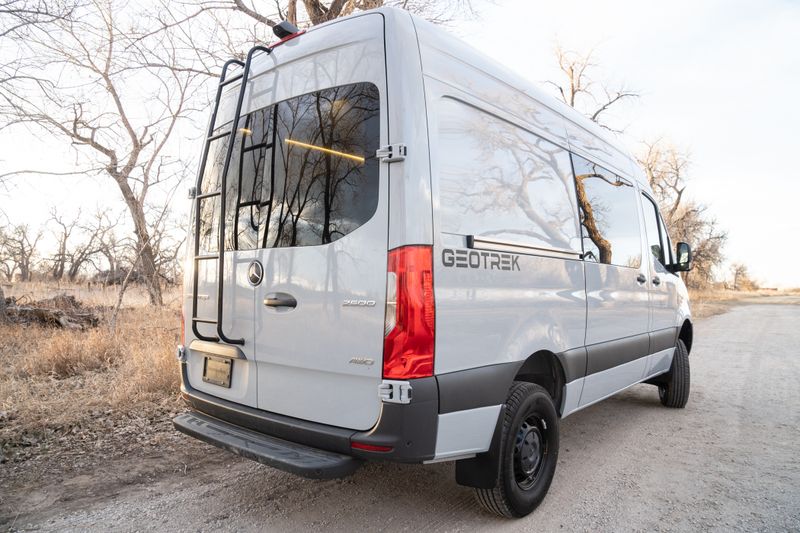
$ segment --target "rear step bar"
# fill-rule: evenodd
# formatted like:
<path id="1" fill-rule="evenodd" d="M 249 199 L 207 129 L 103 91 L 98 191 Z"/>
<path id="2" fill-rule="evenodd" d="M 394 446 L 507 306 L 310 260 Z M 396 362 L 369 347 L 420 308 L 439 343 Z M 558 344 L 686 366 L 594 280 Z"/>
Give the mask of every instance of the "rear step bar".
<path id="1" fill-rule="evenodd" d="M 182 413 L 172 420 L 176 429 L 190 436 L 250 459 L 284 471 L 314 479 L 331 479 L 349 476 L 361 466 L 362 461 L 350 456 L 317 449 L 266 435 L 230 424 L 196 412 Z"/>

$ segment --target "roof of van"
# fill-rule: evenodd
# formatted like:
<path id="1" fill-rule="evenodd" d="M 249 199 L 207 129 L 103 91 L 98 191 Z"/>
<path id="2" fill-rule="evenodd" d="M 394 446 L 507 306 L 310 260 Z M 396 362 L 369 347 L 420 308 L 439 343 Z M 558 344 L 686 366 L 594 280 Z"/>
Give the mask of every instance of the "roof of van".
<path id="1" fill-rule="evenodd" d="M 471 45 L 448 32 L 440 26 L 431 23 L 404 10 L 391 7 L 383 7 L 333 20 L 309 29 L 313 31 L 370 13 L 379 13 L 398 22 L 404 19 L 413 23 L 421 45 L 435 41 L 435 46 L 457 60 L 462 62 L 520 93 L 568 122 L 572 130 L 579 130 L 583 136 L 587 135 L 601 142 L 604 147 L 605 158 L 593 157 L 596 153 L 581 153 L 580 147 L 570 146 L 574 151 L 595 159 L 605 159 L 597 162 L 611 167 L 610 170 L 620 172 L 639 181 L 647 190 L 649 186 L 643 173 L 630 153 L 620 140 L 611 132 L 603 128 L 563 102 L 543 90 L 534 82 L 530 81 Z"/>

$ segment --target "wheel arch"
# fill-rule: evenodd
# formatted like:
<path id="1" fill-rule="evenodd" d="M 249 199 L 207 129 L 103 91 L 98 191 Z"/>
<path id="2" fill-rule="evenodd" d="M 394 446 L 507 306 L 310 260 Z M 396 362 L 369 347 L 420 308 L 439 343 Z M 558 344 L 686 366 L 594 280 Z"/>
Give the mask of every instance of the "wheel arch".
<path id="1" fill-rule="evenodd" d="M 690 320 L 686 319 L 683 323 L 681 327 L 678 335 L 678 339 L 683 341 L 687 349 L 687 353 L 691 353 L 693 338 L 693 326 Z"/>
<path id="2" fill-rule="evenodd" d="M 529 356 L 520 367 L 509 386 L 509 390 L 514 381 L 522 381 L 537 384 L 546 389 L 552 398 L 558 412 L 561 412 L 564 396 L 564 386 L 566 382 L 564 367 L 556 354 L 547 350 L 540 350 Z"/>

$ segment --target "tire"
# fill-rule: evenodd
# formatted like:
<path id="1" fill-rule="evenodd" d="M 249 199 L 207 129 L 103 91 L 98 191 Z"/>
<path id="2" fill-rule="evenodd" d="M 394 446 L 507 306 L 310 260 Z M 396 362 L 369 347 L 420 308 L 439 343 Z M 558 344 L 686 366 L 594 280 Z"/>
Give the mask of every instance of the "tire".
<path id="1" fill-rule="evenodd" d="M 536 508 L 544 498 L 554 477 L 558 456 L 559 434 L 559 421 L 553 400 L 545 389 L 538 385 L 516 381 L 510 390 L 506 403 L 500 445 L 499 472 L 495 487 L 488 489 L 475 489 L 478 502 L 488 511 L 501 516 L 510 518 L 526 516 Z"/>
<path id="2" fill-rule="evenodd" d="M 688 350 L 682 340 L 678 340 L 670 370 L 667 375 L 665 382 L 659 385 L 659 395 L 661 403 L 666 407 L 675 408 L 684 408 L 688 401 L 690 390 L 690 367 Z"/>

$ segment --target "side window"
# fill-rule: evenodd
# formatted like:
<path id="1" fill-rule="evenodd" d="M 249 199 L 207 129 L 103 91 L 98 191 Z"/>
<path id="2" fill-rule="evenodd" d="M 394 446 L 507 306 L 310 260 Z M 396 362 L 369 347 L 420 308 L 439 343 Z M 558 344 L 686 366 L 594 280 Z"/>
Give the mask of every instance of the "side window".
<path id="1" fill-rule="evenodd" d="M 437 166 L 441 231 L 452 234 L 469 235 L 543 249 L 580 252 L 581 248 L 569 155 L 565 150 L 509 122 L 452 99 L 444 99 L 439 102 Z"/>
<path id="2" fill-rule="evenodd" d="M 636 191 L 632 184 L 599 166 L 579 156 L 572 154 L 584 250 L 584 256 L 587 260 L 627 267 L 638 268 L 641 263 L 641 245 Z"/>
<path id="3" fill-rule="evenodd" d="M 657 268 L 666 264 L 665 254 L 665 250 L 661 236 L 658 212 L 656 205 L 649 197 L 642 195 L 645 230 L 645 235 L 648 249 L 655 260 Z"/>

